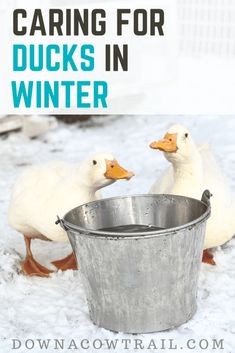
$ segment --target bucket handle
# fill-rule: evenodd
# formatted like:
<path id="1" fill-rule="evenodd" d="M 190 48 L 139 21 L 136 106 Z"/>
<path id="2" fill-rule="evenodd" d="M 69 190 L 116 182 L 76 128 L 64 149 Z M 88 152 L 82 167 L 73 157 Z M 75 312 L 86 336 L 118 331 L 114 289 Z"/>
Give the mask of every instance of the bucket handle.
<path id="1" fill-rule="evenodd" d="M 204 191 L 202 195 L 201 201 L 207 205 L 209 207 L 211 206 L 210 199 L 213 195 L 211 193 L 208 189 Z"/>
<path id="2" fill-rule="evenodd" d="M 58 225 L 59 223 L 63 230 L 64 229 L 66 232 L 67 230 L 67 228 L 64 223 L 64 220 L 62 219 L 57 215 L 57 221 L 56 219 L 55 224 Z"/>

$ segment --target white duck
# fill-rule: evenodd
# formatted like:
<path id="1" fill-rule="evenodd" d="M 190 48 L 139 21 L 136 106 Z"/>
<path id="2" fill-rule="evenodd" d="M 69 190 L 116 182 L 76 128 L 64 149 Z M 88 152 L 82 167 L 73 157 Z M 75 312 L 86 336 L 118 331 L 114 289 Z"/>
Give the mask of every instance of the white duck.
<path id="1" fill-rule="evenodd" d="M 86 160 L 79 164 L 69 164 L 62 162 L 53 162 L 41 165 L 33 166 L 26 169 L 16 182 L 12 194 L 9 210 L 9 222 L 12 227 L 23 234 L 26 246 L 26 257 L 21 266 L 24 273 L 28 275 L 48 276 L 51 271 L 38 263 L 33 257 L 30 246 L 31 240 L 35 238 L 63 242 L 68 242 L 68 238 L 66 232 L 60 227 L 55 224 L 56 215 L 63 215 L 71 209 L 84 203 L 95 200 L 100 198 L 99 190 L 104 187 L 113 183 L 119 179 L 130 179 L 134 174 L 121 167 L 111 154 L 98 154 Z M 77 268 L 76 262 L 73 253 L 64 259 L 53 262 L 56 267 L 63 270 Z"/>
<path id="2" fill-rule="evenodd" d="M 154 184 L 150 190 L 150 193 L 163 193 L 176 194 L 200 199 L 202 194 L 205 189 L 209 189 L 212 194 L 211 203 L 212 213 L 210 219 L 208 220 L 204 246 L 203 261 L 210 264 L 215 265 L 212 255 L 207 249 L 221 245 L 231 239 L 235 233 L 235 204 L 225 180 L 208 145 L 204 145 L 200 147 L 196 146 L 188 130 L 183 125 L 172 125 L 162 140 L 151 142 L 150 147 L 164 152 L 165 158 L 173 165 L 167 170 L 163 174 Z"/>

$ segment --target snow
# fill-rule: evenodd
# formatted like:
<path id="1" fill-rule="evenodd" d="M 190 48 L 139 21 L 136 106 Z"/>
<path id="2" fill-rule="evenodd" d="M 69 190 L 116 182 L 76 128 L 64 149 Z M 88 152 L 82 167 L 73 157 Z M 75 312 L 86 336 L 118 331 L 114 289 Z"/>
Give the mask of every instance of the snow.
<path id="1" fill-rule="evenodd" d="M 23 238 L 7 225 L 7 210 L 12 186 L 17 175 L 28 165 L 39 162 L 53 160 L 79 161 L 93 152 L 111 151 L 122 165 L 137 174 L 130 182 L 120 181 L 102 191 L 104 197 L 124 194 L 145 193 L 168 163 L 161 154 L 148 148 L 149 142 L 162 136 L 171 123 L 179 122 L 188 126 L 198 143 L 206 142 L 211 144 L 232 189 L 235 189 L 235 146 L 234 142 L 235 116 L 205 116 L 179 117 L 132 116 L 120 117 L 114 116 L 95 118 L 85 123 L 69 126 L 62 124 L 55 130 L 38 139 L 32 140 L 20 133 L 0 137 L 0 223 L 1 227 L 0 252 L 0 352 L 8 353 L 12 351 L 12 338 L 22 339 L 22 347 L 13 351 L 20 352 L 55 352 L 54 339 L 65 339 L 63 352 L 74 350 L 68 348 L 73 338 L 80 351 L 93 352 L 106 351 L 106 345 L 100 351 L 91 346 L 94 339 L 119 339 L 116 352 L 125 352 L 121 339 L 130 339 L 130 348 L 128 352 L 148 351 L 147 346 L 152 338 L 160 348 L 162 338 L 166 340 L 166 347 L 169 347 L 169 339 L 173 339 L 178 346 L 177 352 L 203 351 L 198 345 L 200 340 L 204 339 L 208 340 L 209 345 L 205 352 L 218 352 L 213 347 L 213 339 L 224 340 L 224 353 L 235 352 L 235 343 L 232 337 L 235 333 L 235 287 L 233 282 L 235 274 L 235 239 L 215 250 L 216 268 L 202 263 L 199 285 L 197 312 L 192 320 L 178 328 L 170 331 L 143 335 L 131 335 L 110 332 L 97 327 L 90 321 L 84 293 L 79 272 L 70 271 L 54 273 L 49 279 L 36 277 L 30 278 L 19 273 L 20 264 L 25 252 Z M 69 253 L 70 245 L 51 243 L 35 240 L 32 245 L 35 256 L 43 265 L 50 266 L 50 262 Z M 32 350 L 26 349 L 23 342 L 28 339 L 51 339 L 48 349 L 40 350 L 38 340 Z M 79 344 L 81 339 L 89 339 L 91 348 L 83 350 Z M 196 343 L 195 351 L 186 347 L 187 339 L 194 339 Z M 134 350 L 137 339 L 142 339 L 145 349 Z M 116 351 L 110 348 L 109 352 Z"/>

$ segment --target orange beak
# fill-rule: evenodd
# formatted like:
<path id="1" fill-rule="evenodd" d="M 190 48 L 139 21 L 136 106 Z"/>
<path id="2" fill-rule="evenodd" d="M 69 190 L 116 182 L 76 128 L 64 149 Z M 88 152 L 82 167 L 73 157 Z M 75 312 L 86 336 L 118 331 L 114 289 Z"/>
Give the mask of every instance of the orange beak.
<path id="1" fill-rule="evenodd" d="M 132 172 L 127 171 L 126 169 L 122 168 L 116 160 L 107 160 L 106 158 L 106 171 L 104 175 L 107 179 L 119 180 L 120 179 L 126 179 L 128 180 L 132 178 L 135 174 Z"/>
<path id="2" fill-rule="evenodd" d="M 178 149 L 177 144 L 177 133 L 173 134 L 167 133 L 162 140 L 152 142 L 150 145 L 150 148 L 154 149 L 158 149 L 161 151 L 169 153 L 173 153 L 177 152 Z"/>

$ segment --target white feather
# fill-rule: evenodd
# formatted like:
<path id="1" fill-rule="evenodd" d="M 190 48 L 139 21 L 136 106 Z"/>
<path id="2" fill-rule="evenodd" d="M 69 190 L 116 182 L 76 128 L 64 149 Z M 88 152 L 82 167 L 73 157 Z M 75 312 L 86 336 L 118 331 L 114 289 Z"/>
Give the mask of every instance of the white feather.
<path id="1" fill-rule="evenodd" d="M 12 227 L 23 234 L 33 238 L 46 238 L 54 241 L 63 242 L 67 242 L 68 240 L 66 233 L 61 227 L 55 224 L 57 214 L 62 218 L 68 211 L 77 206 L 97 199 L 101 197 L 99 189 L 112 183 L 112 180 L 107 180 L 104 175 L 106 170 L 105 159 L 113 160 L 113 156 L 109 154 L 101 154 L 92 157 L 78 165 L 73 165 L 62 162 L 53 162 L 41 165 L 33 166 L 26 169 L 16 182 L 12 194 L 9 210 L 9 222 Z M 97 164 L 93 169 L 92 164 L 92 159 L 96 159 Z"/>
<path id="2" fill-rule="evenodd" d="M 194 147 L 193 157 L 190 161 L 190 156 L 187 156 L 187 161 L 183 163 L 177 160 L 177 154 L 181 153 L 181 149 L 187 148 L 187 145 L 181 145 L 176 153 L 171 158 L 170 154 L 165 155 L 172 164 L 161 176 L 150 189 L 150 193 L 155 193 L 159 194 L 164 193 L 181 195 L 200 199 L 204 190 L 208 188 L 213 195 L 211 199 L 211 207 L 212 211 L 211 216 L 207 223 L 206 233 L 204 247 L 206 249 L 221 245 L 231 239 L 235 233 L 235 201 L 224 177 L 218 165 L 211 149 L 209 145 L 204 145 L 198 146 L 194 145 L 193 140 L 190 148 Z M 170 129 L 171 133 L 183 134 L 187 129 L 178 125 Z M 186 156 L 188 154 L 184 152 Z M 177 174 L 175 172 L 177 168 Z"/>

